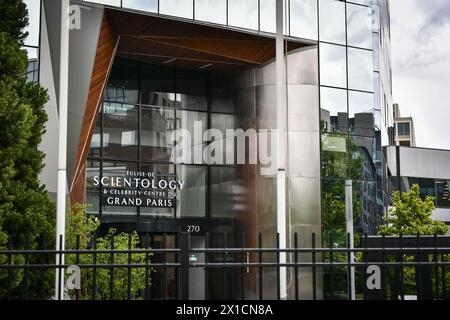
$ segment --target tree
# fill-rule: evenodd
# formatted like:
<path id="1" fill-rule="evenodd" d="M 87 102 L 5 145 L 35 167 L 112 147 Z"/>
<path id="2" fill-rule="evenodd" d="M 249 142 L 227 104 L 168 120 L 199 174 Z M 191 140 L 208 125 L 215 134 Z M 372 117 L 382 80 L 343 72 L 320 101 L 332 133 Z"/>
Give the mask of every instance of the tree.
<path id="1" fill-rule="evenodd" d="M 0 246 L 5 247 L 8 236 L 12 241 L 12 245 L 16 249 L 54 248 L 55 208 L 53 201 L 49 198 L 44 186 L 40 182 L 38 176 L 43 167 L 44 154 L 38 148 L 45 130 L 47 116 L 44 109 L 44 105 L 48 99 L 47 92 L 37 83 L 27 82 L 26 71 L 28 60 L 26 51 L 21 49 L 23 42 L 27 35 L 22 29 L 28 24 L 27 11 L 25 4 L 19 0 L 0 0 L 0 156 Z M 13 285 L 13 297 L 22 293 L 44 292 L 49 295 L 54 284 L 50 275 L 43 280 L 38 273 L 31 273 L 27 278 L 27 283 L 23 283 L 20 276 L 21 271 L 15 271 L 15 276 L 17 280 Z M 38 257 L 30 257 L 30 263 L 38 263 Z M 0 283 L 1 288 L 6 288 L 5 283 Z M 5 278 L 0 275 L 0 282 Z M 0 291 L 0 295 L 5 292 Z"/>
<path id="2" fill-rule="evenodd" d="M 95 241 L 96 250 L 110 250 L 113 248 L 119 252 L 130 248 L 135 251 L 139 248 L 140 240 L 137 233 L 128 234 L 122 233 L 118 234 L 115 229 L 110 229 L 105 236 L 96 238 L 97 230 L 99 226 L 99 222 L 92 216 L 88 217 L 86 213 L 86 206 L 77 204 L 72 207 L 72 210 L 68 212 L 66 230 L 66 249 L 92 249 Z M 88 264 L 93 264 L 95 260 L 92 253 L 79 255 L 78 260 L 75 254 L 67 254 L 65 257 L 66 263 L 70 265 L 74 264 L 81 267 L 81 289 L 78 293 L 75 290 L 70 292 L 71 297 L 77 297 L 82 300 L 88 300 L 93 299 L 93 270 L 90 268 L 83 268 L 82 266 Z M 96 299 L 102 300 L 110 299 L 110 287 L 111 273 L 110 269 L 101 266 L 111 263 L 111 254 L 107 253 L 100 253 L 96 255 L 96 264 L 98 267 L 96 271 Z M 146 268 L 131 268 L 131 277 L 130 289 L 131 297 L 136 299 L 140 297 L 142 292 L 146 287 L 146 283 L 150 288 L 151 284 L 151 274 L 154 270 L 150 267 L 148 267 L 146 276 Z M 114 268 L 113 300 L 126 300 L 128 296 L 128 268 Z M 139 253 L 133 253 L 130 258 L 128 253 L 114 253 L 114 264 L 121 265 L 126 265 L 131 259 L 131 264 L 137 265 L 150 264 L 150 260 L 151 254 Z"/>
<path id="3" fill-rule="evenodd" d="M 379 235 L 443 235 L 447 233 L 448 229 L 445 223 L 431 220 L 432 212 L 435 208 L 434 201 L 434 197 L 428 196 L 423 199 L 420 196 L 420 186 L 416 184 L 412 186 L 410 191 L 405 193 L 395 192 L 392 195 L 393 207 L 388 211 L 388 215 L 385 220 L 386 224 L 379 227 Z"/>

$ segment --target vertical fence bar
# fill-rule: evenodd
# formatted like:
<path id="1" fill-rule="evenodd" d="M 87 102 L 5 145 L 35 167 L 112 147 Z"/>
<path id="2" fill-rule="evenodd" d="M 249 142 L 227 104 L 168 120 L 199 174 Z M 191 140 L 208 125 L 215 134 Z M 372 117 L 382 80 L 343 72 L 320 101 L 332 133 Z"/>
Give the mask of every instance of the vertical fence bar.
<path id="1" fill-rule="evenodd" d="M 352 275 L 351 268 L 352 270 L 351 264 L 352 264 L 350 244 L 351 238 L 351 234 L 349 233 L 347 233 L 347 258 L 347 284 L 348 296 L 348 300 L 352 300 Z"/>
<path id="2" fill-rule="evenodd" d="M 312 234 L 312 260 L 313 266 L 312 265 L 313 280 L 312 278 L 313 284 L 313 300 L 317 300 L 317 294 L 316 271 L 316 250 L 315 239 L 316 235 L 314 231 Z"/>
<path id="3" fill-rule="evenodd" d="M 332 294 L 334 295 L 335 289 L 335 281 L 334 262 L 334 253 L 333 248 L 334 244 L 333 241 L 334 239 L 333 234 L 334 233 L 330 232 L 330 237 L 329 241 L 330 241 L 329 245 L 330 249 L 330 285 Z"/>
<path id="4" fill-rule="evenodd" d="M 7 274 L 8 283 L 7 296 L 7 300 L 10 300 L 12 295 L 12 281 L 13 283 L 12 274 L 12 252 L 11 254 L 12 249 L 12 245 L 13 241 L 12 236 L 9 236 L 8 241 L 8 252 L 7 256 L 8 262 Z"/>
<path id="5" fill-rule="evenodd" d="M 115 243 L 114 242 L 115 238 L 114 233 L 112 236 L 111 234 L 110 245 L 111 252 L 110 257 L 110 268 L 109 295 L 110 300 L 113 300 L 114 296 L 114 266 L 113 268 L 114 260 L 114 251 L 113 253 Z"/>
<path id="6" fill-rule="evenodd" d="M 78 266 L 80 266 L 80 235 L 77 235 L 76 240 L 76 257 L 75 264 Z M 75 289 L 76 300 L 80 300 L 80 291 L 79 289 Z"/>
<path id="7" fill-rule="evenodd" d="M 277 251 L 277 255 L 276 253 L 277 259 L 277 268 L 276 272 L 277 278 L 277 300 L 280 300 L 281 298 L 281 290 L 280 285 L 281 287 L 280 274 L 280 235 L 278 232 L 276 237 Z"/>
<path id="8" fill-rule="evenodd" d="M 259 249 L 258 254 L 259 267 L 258 265 L 259 275 L 259 300 L 263 300 L 263 276 L 262 257 L 262 235 L 263 234 L 259 233 L 258 238 L 258 245 Z"/>
<path id="9" fill-rule="evenodd" d="M 28 291 L 29 273 L 29 269 L 28 264 L 29 266 L 29 253 L 25 253 L 24 256 L 24 260 L 25 264 L 24 269 L 23 288 L 23 292 L 24 294 L 22 298 L 23 299 L 27 300 L 28 298 Z M 25 236 L 25 247 L 24 245 L 25 250 L 28 250 L 29 248 L 29 241 L 30 235 L 28 230 L 27 229 Z"/>
<path id="10" fill-rule="evenodd" d="M 445 295 L 447 290 L 446 285 L 446 265 L 444 264 L 446 259 L 445 260 L 446 255 L 445 254 L 441 254 L 441 271 L 442 289 L 442 298 L 445 299 Z"/>
<path id="11" fill-rule="evenodd" d="M 58 293 L 57 300 L 61 300 L 62 298 L 63 290 L 59 289 L 65 287 L 61 285 L 62 281 L 62 268 L 63 270 L 62 263 L 62 259 L 63 253 L 62 255 L 63 247 L 63 237 L 61 234 L 59 237 L 59 245 L 58 264 L 58 283 L 60 284 L 58 289 Z"/>
<path id="12" fill-rule="evenodd" d="M 167 300 L 167 266 L 166 268 L 167 262 L 167 253 L 165 250 L 163 253 L 164 260 L 163 275 L 163 293 L 162 298 L 165 300 Z M 163 240 L 163 249 L 167 249 L 167 235 L 168 234 L 164 233 Z"/>
<path id="13" fill-rule="evenodd" d="M 130 300 L 131 300 L 131 291 L 132 271 L 131 267 L 132 259 L 132 252 L 131 254 L 132 246 L 132 233 L 129 233 L 128 236 L 128 262 L 127 275 L 128 279 L 127 284 L 127 299 Z"/>
<path id="14" fill-rule="evenodd" d="M 299 296 L 298 269 L 298 233 L 295 233 L 294 236 L 294 244 L 295 250 L 294 254 L 295 266 L 294 272 L 295 278 L 295 300 L 299 300 Z"/>
<path id="15" fill-rule="evenodd" d="M 240 268 L 240 291 L 241 300 L 245 300 L 245 290 L 244 286 L 245 280 L 244 282 L 245 272 L 245 266 L 242 266 L 242 268 Z M 241 244 L 242 248 L 245 248 L 246 247 L 245 243 L 246 243 L 245 239 L 246 237 L 245 232 L 242 232 L 241 237 L 242 239 Z M 241 258 L 244 263 L 248 261 L 247 260 L 248 252 L 243 252 Z"/>
<path id="16" fill-rule="evenodd" d="M 433 257 L 434 263 L 435 289 L 435 296 L 438 300 L 440 295 L 439 292 L 440 288 L 439 287 L 439 271 L 438 262 L 437 243 L 437 234 L 435 234 L 433 239 L 434 245 L 434 253 Z"/>
<path id="17" fill-rule="evenodd" d="M 148 232 L 145 236 L 145 246 L 144 246 L 146 250 L 145 257 L 145 280 L 144 299 L 147 300 L 148 300 L 150 296 L 149 291 L 150 291 L 149 286 L 149 254 L 147 250 L 149 249 L 149 236 Z"/>
<path id="18" fill-rule="evenodd" d="M 416 290 L 417 292 L 417 294 L 418 300 L 422 300 L 422 269 L 420 266 L 420 260 L 421 256 L 419 251 L 416 251 L 416 256 L 415 254 L 417 264 L 416 271 L 416 282 L 418 286 Z M 420 235 L 421 234 L 417 233 L 416 238 L 416 248 L 420 248 Z"/>
<path id="19" fill-rule="evenodd" d="M 382 257 L 382 269 L 381 267 L 382 273 L 382 285 L 386 286 L 385 287 L 386 293 L 388 292 L 387 290 L 386 271 L 386 252 L 385 239 L 385 235 L 382 235 Z"/>
<path id="20" fill-rule="evenodd" d="M 93 286 L 92 299 L 95 300 L 96 300 L 97 288 L 97 247 L 97 237 L 94 233 L 93 244 L 93 276 L 92 280 L 93 282 Z"/>
<path id="21" fill-rule="evenodd" d="M 40 289 L 39 296 L 38 294 L 40 300 L 44 300 L 45 298 L 45 274 L 47 270 L 46 268 L 40 268 Z M 46 248 L 46 244 L 45 237 L 43 237 L 41 241 L 41 250 L 45 250 Z M 43 254 L 42 256 L 42 260 L 39 259 L 39 261 L 43 261 L 42 262 L 45 266 L 47 263 L 47 254 Z"/>
<path id="22" fill-rule="evenodd" d="M 207 252 L 205 252 L 205 296 L 206 300 L 209 300 L 209 267 L 208 269 L 209 253 Z M 208 249 L 210 248 L 210 241 L 209 239 L 210 235 L 208 231 L 205 235 L 205 248 Z"/>
<path id="23" fill-rule="evenodd" d="M 404 278 L 403 255 L 403 234 L 400 234 L 399 240 L 400 250 L 400 293 L 401 299 L 403 302 L 405 297 L 404 292 Z"/>
<path id="24" fill-rule="evenodd" d="M 222 272 L 223 276 L 222 275 L 223 281 L 224 295 L 224 299 L 227 299 L 228 297 L 228 293 L 227 274 L 227 269 L 225 266 L 222 268 Z M 226 265 L 227 261 L 227 254 L 226 250 L 227 246 L 227 233 L 225 233 L 224 238 L 224 247 L 225 249 L 222 254 L 223 264 Z"/>

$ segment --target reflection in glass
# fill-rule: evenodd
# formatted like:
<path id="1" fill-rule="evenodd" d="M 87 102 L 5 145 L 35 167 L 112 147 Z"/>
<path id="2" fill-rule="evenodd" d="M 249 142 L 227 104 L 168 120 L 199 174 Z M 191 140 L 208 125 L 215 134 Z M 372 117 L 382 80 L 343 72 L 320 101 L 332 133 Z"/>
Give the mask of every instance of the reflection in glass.
<path id="1" fill-rule="evenodd" d="M 183 181 L 184 181 L 184 186 L 179 195 L 179 205 L 177 208 L 177 217 L 205 217 L 206 211 L 206 176 L 207 166 L 189 166 L 183 165 L 177 167 L 177 179 Z"/>
<path id="2" fill-rule="evenodd" d="M 130 104 L 138 103 L 138 66 L 137 62 L 130 60 L 119 58 L 118 57 L 118 61 L 114 63 L 114 67 L 112 68 L 107 87 L 105 91 L 105 100 L 110 101 L 125 103 L 132 103 Z"/>
<path id="3" fill-rule="evenodd" d="M 240 0 L 228 0 L 228 23 L 233 26 L 250 29 L 257 30 L 258 28 L 258 0 L 248 0 L 244 1 Z"/>
<path id="4" fill-rule="evenodd" d="M 209 22 L 222 24 L 226 24 L 226 0 L 195 0 L 195 19 Z"/>
<path id="5" fill-rule="evenodd" d="M 119 8 L 121 4 L 121 0 L 89 0 L 87 1 L 92 2 L 102 4 L 113 6 L 118 6 Z"/>
<path id="6" fill-rule="evenodd" d="M 205 74 L 200 73 L 196 72 L 182 71 L 177 72 L 176 83 L 176 88 L 175 107 L 177 108 L 202 111 L 207 111 L 207 96 L 206 92 L 207 84 L 207 79 Z"/>
<path id="7" fill-rule="evenodd" d="M 174 79 L 175 75 L 173 70 L 149 65 L 144 65 L 141 69 L 141 104 L 146 105 L 166 107 L 174 107 L 175 103 L 175 81 Z"/>
<path id="8" fill-rule="evenodd" d="M 87 212 L 90 214 L 95 214 L 95 215 L 99 214 L 100 206 L 100 188 L 95 186 L 94 185 L 94 176 L 100 176 L 100 162 L 96 161 L 87 161 L 86 168 L 86 188 L 87 192 L 86 196 Z"/>
<path id="9" fill-rule="evenodd" d="M 345 3 L 340 1 L 332 0 L 319 0 L 320 18 L 320 40 L 322 41 L 335 43 L 342 44 L 346 44 L 345 23 Z"/>
<path id="10" fill-rule="evenodd" d="M 210 179 L 211 204 L 211 217 L 218 217 L 229 218 L 238 217 L 239 211 L 243 209 L 243 205 L 238 199 L 245 199 L 245 188 L 239 174 L 239 169 L 235 167 L 230 167 L 210 166 L 211 174 Z"/>
<path id="11" fill-rule="evenodd" d="M 141 159 L 144 161 L 169 161 L 170 159 L 173 145 L 172 138 L 172 133 L 174 132 L 176 123 L 175 112 L 173 109 L 163 108 L 142 108 L 141 113 Z"/>
<path id="12" fill-rule="evenodd" d="M 370 49 L 372 48 L 372 11 L 370 7 L 367 7 L 350 4 L 348 2 L 347 7 L 347 37 L 348 45 L 358 47 Z"/>
<path id="13" fill-rule="evenodd" d="M 103 106 L 104 120 L 103 143 L 103 156 L 111 158 L 133 160 L 137 159 L 137 147 L 138 139 L 137 135 L 138 129 L 138 109 L 136 106 L 117 103 L 111 103 L 105 102 Z"/>
<path id="14" fill-rule="evenodd" d="M 320 61 L 321 69 L 320 67 L 321 84 L 330 86 L 339 87 L 346 87 L 347 83 L 346 70 L 346 49 L 342 46 L 320 43 Z"/>
<path id="15" fill-rule="evenodd" d="M 450 181 L 437 181 L 436 184 L 436 195 L 437 207 L 441 207 L 450 208 L 450 195 L 449 191 Z"/>
<path id="16" fill-rule="evenodd" d="M 348 48 L 348 66 L 349 88 L 352 89 L 372 92 L 374 88 L 373 79 L 373 59 L 372 52 L 367 50 L 363 50 L 351 48 Z"/>
<path id="17" fill-rule="evenodd" d="M 174 16 L 192 19 L 193 17 L 193 0 L 161 0 L 163 1 L 159 1 L 160 9 L 160 13 Z"/>
<path id="18" fill-rule="evenodd" d="M 351 91 L 349 91 L 349 109 L 350 127 L 350 131 L 356 135 L 363 136 L 373 137 L 374 135 L 375 118 L 374 117 L 374 101 L 373 94 Z"/>
<path id="19" fill-rule="evenodd" d="M 331 88 L 321 87 L 321 128 L 322 132 L 327 133 L 341 133 L 345 134 L 348 133 L 348 119 L 347 96 L 347 91 L 345 90 Z"/>
<path id="20" fill-rule="evenodd" d="M 152 12 L 156 13 L 158 10 L 158 0 L 122 0 L 122 7 L 127 8 L 144 11 L 148 12 Z"/>
<path id="21" fill-rule="evenodd" d="M 27 71 L 26 72 L 27 81 L 32 82 L 37 82 L 39 79 L 39 63 L 38 59 L 39 53 L 39 49 L 35 48 L 25 47 L 24 49 L 27 51 L 28 59 Z"/>
<path id="22" fill-rule="evenodd" d="M 322 173 L 323 177 L 332 178 L 347 178 L 348 152 L 348 140 L 347 136 L 342 135 L 330 134 L 322 134 Z"/>
<path id="23" fill-rule="evenodd" d="M 317 0 L 290 0 L 290 35 L 293 36 L 308 39 L 317 40 L 318 36 L 317 23 Z"/>

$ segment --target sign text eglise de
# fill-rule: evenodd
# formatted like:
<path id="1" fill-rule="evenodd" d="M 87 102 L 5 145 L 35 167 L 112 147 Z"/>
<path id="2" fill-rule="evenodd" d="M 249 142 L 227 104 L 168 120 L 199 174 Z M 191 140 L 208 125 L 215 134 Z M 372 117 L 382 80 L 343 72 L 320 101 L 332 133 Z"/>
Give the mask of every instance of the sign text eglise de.
<path id="1" fill-rule="evenodd" d="M 112 206 L 148 207 L 161 208 L 175 208 L 177 190 L 183 190 L 184 181 L 178 181 L 174 175 L 163 175 L 152 172 L 148 172 L 126 171 L 125 176 L 106 176 L 102 177 L 98 176 L 93 176 L 93 183 L 95 187 L 101 188 L 103 205 Z"/>

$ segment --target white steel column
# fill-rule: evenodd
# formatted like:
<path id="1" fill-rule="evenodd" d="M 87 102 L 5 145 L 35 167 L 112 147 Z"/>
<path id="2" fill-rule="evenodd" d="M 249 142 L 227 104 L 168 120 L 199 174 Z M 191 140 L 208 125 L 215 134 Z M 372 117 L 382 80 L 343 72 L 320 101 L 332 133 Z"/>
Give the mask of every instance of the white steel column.
<path id="1" fill-rule="evenodd" d="M 65 235 L 65 228 L 67 177 L 66 161 L 67 157 L 67 134 L 68 104 L 68 75 L 69 53 L 69 25 L 68 21 L 69 5 L 69 0 L 61 0 L 61 26 L 60 49 L 60 64 L 58 113 L 59 117 L 58 154 L 58 171 L 57 194 L 56 244 L 56 250 L 64 249 Z M 64 299 L 64 269 L 56 269 L 55 288 L 55 299 L 59 298 Z M 56 255 L 56 264 L 60 261 L 64 264 L 64 255 Z"/>
<path id="2" fill-rule="evenodd" d="M 287 138 L 286 133 L 287 121 L 286 112 L 287 114 L 286 97 L 286 75 L 285 64 L 284 43 L 283 0 L 277 0 L 276 4 L 276 91 L 277 97 L 276 101 L 278 138 L 277 149 L 277 226 L 277 231 L 280 237 L 280 248 L 285 250 L 287 237 L 286 212 L 286 150 Z M 285 267 L 280 267 L 280 299 L 287 299 L 287 275 Z M 286 253 L 280 253 L 280 264 L 286 263 Z"/>
<path id="3" fill-rule="evenodd" d="M 349 236 L 349 240 L 347 244 L 348 248 L 354 249 L 354 235 L 353 212 L 353 193 L 352 188 L 353 190 L 352 184 L 353 186 L 352 180 L 345 180 L 345 192 L 346 214 L 346 232 Z M 355 300 L 355 268 L 352 266 L 350 269 L 350 279 L 348 279 L 350 285 L 349 287 L 351 295 L 351 300 Z M 353 251 L 350 255 L 350 260 L 352 264 L 355 260 L 355 256 Z"/>

